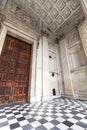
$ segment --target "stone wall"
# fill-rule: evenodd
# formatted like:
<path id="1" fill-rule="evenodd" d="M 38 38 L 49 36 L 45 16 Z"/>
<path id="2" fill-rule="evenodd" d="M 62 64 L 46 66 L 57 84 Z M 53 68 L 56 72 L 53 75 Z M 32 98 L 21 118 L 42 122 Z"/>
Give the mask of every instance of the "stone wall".
<path id="1" fill-rule="evenodd" d="M 69 61 L 67 51 L 66 44 L 67 42 L 65 37 L 63 37 L 59 42 L 60 50 L 61 60 L 60 58 L 62 65 L 61 64 L 62 74 L 62 79 L 63 91 L 63 95 L 67 97 L 72 97 L 73 96 L 72 85 L 71 77 L 70 70 Z"/>
<path id="2" fill-rule="evenodd" d="M 87 97 L 87 60 L 82 44 L 79 33 L 77 29 L 74 29 L 66 35 L 61 41 L 60 39 L 59 45 L 60 43 L 61 58 L 62 64 L 62 68 L 64 80 L 64 95 L 66 96 L 71 95 L 74 97 L 72 98 L 81 99 L 86 99 Z"/>
<path id="3" fill-rule="evenodd" d="M 55 89 L 55 93 L 56 91 L 55 96 L 60 96 L 61 90 L 61 80 L 60 75 L 61 77 L 60 72 L 60 62 L 59 57 L 59 53 L 58 49 L 59 51 L 58 45 L 56 45 L 54 41 L 49 40 L 48 49 L 49 55 L 48 56 L 49 60 L 48 58 L 49 64 L 48 62 L 49 76 L 49 86 L 50 96 L 53 96 L 53 89 Z"/>
<path id="4" fill-rule="evenodd" d="M 86 55 L 87 58 L 87 20 L 83 21 L 79 26 L 79 28 L 78 28 L 81 39 L 84 50 L 84 51 Z"/>

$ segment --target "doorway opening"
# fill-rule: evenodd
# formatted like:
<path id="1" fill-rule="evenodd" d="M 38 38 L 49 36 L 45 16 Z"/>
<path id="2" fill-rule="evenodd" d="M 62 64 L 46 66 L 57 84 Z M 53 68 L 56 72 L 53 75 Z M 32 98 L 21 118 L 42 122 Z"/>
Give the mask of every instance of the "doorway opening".
<path id="1" fill-rule="evenodd" d="M 8 35 L 7 34 L 3 47 L 2 52 L 0 58 L 0 103 L 2 104 L 9 103 L 20 102 L 27 101 L 28 93 L 29 77 L 30 70 L 31 54 L 31 50 L 32 46 L 29 44 L 25 42 Z"/>

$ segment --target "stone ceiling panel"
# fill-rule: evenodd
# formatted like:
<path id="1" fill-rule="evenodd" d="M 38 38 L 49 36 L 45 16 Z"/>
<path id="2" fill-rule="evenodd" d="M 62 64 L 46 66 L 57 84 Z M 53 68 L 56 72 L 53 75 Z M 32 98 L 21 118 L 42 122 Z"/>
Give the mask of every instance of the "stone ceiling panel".
<path id="1" fill-rule="evenodd" d="M 53 5 L 50 1 L 46 1 L 44 8 L 45 8 L 47 12 L 51 11 L 52 7 L 53 9 Z"/>
<path id="2" fill-rule="evenodd" d="M 63 0 L 58 0 L 57 5 L 56 5 L 59 11 L 63 10 L 66 5 L 65 1 Z"/>
<path id="3" fill-rule="evenodd" d="M 51 27 L 54 32 L 58 26 L 54 21 L 50 26 L 50 29 Z"/>
<path id="4" fill-rule="evenodd" d="M 65 8 L 63 12 L 62 13 L 62 14 L 65 19 L 68 18 L 71 13 L 70 9 L 68 7 L 66 8 Z"/>
<path id="5" fill-rule="evenodd" d="M 34 11 L 37 13 L 39 13 L 41 9 L 40 5 L 35 2 L 33 6 Z"/>
<path id="6" fill-rule="evenodd" d="M 43 9 L 42 9 L 40 13 L 41 19 L 44 19 L 47 15 L 46 11 Z"/>
<path id="7" fill-rule="evenodd" d="M 79 0 L 73 0 L 72 2 L 71 0 L 70 7 L 73 9 L 71 10 L 75 10 L 79 5 L 80 7 L 80 3 Z"/>
<path id="8" fill-rule="evenodd" d="M 54 20 L 59 14 L 60 13 L 56 10 L 58 9 L 53 8 L 50 14 Z"/>
<path id="9" fill-rule="evenodd" d="M 43 3 L 44 4 L 46 0 L 39 0 L 39 2 L 41 5 L 41 7 Z"/>
<path id="10" fill-rule="evenodd" d="M 58 16 L 56 20 L 56 22 L 59 26 L 64 22 L 64 18 L 62 16 Z"/>
<path id="11" fill-rule="evenodd" d="M 47 16 L 45 20 L 45 21 L 49 26 L 52 22 L 52 18 L 49 16 Z"/>
<path id="12" fill-rule="evenodd" d="M 38 17 L 39 17 L 41 21 L 42 21 L 45 26 L 49 27 L 51 31 L 55 33 L 62 25 L 63 24 L 71 17 L 72 17 L 73 14 L 77 12 L 80 7 L 80 3 L 79 0 L 14 0 L 14 1 L 17 5 L 22 7 L 24 9 L 28 11 L 28 10 L 32 10 L 32 13 L 33 11 L 32 16 L 33 14 L 33 13 Z"/>
<path id="13" fill-rule="evenodd" d="M 58 1 L 56 0 L 52 0 L 53 3 L 56 3 Z"/>

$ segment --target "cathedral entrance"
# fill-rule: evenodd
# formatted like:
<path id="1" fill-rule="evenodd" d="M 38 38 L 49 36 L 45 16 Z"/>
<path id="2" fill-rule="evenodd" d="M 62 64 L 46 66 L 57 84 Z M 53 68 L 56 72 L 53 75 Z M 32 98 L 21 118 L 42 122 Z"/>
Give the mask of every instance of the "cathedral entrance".
<path id="1" fill-rule="evenodd" d="M 22 41 L 12 37 L 8 35 L 7 34 L 5 41 L 2 51 L 2 53 L 0 59 L 0 102 L 1 104 L 8 103 L 18 102 L 25 101 L 27 100 L 28 92 L 29 75 L 30 68 L 31 52 L 31 45 L 26 43 Z"/>

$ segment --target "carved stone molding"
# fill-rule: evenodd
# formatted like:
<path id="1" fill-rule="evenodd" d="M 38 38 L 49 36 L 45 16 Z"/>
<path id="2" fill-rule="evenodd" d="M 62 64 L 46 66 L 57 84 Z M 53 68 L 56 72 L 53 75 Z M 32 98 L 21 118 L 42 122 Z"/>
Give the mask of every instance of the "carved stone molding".
<path id="1" fill-rule="evenodd" d="M 3 10 L 5 7 L 7 0 L 0 0 L 0 10 Z"/>
<path id="2" fill-rule="evenodd" d="M 62 40 L 65 39 L 65 36 L 66 35 L 62 34 L 61 35 L 60 34 L 58 38 L 60 42 Z"/>
<path id="3" fill-rule="evenodd" d="M 26 25 L 29 26 L 35 30 L 39 32 L 40 30 L 40 19 L 35 15 L 34 14 L 31 10 L 27 10 L 29 11 L 23 9 L 21 6 L 17 5 L 14 1 L 10 0 L 8 0 L 8 1 L 5 8 L 5 12 L 9 14 L 8 15 L 10 14 L 11 15 L 16 18 L 14 20 L 16 19 L 22 22 Z"/>
<path id="4" fill-rule="evenodd" d="M 45 30 L 41 30 L 41 35 L 47 37 L 49 36 L 49 33 Z"/>
<path id="5" fill-rule="evenodd" d="M 51 32 L 55 34 L 53 35 L 58 34 L 56 32 L 62 28 L 64 24 L 67 24 L 68 20 L 70 20 L 70 24 L 74 23 L 74 21 L 77 21 L 81 19 L 83 14 L 82 10 L 79 8 L 81 8 L 79 0 L 0 0 L 0 9 L 1 9 L 5 10 L 8 14 L 13 15 L 14 15 L 14 18 L 22 22 L 26 25 L 32 28 L 38 32 L 42 31 L 41 30 L 41 23 L 42 23 L 48 28 L 50 28 Z M 78 17 L 76 16 L 77 14 L 78 16 Z M 72 17 L 75 16 L 74 18 Z M 70 28 L 72 27 L 67 27 Z M 66 28 L 65 30 L 67 30 Z M 75 20 L 72 20 L 73 19 Z"/>
<path id="6" fill-rule="evenodd" d="M 74 29 L 70 32 L 70 35 L 69 33 L 67 37 L 68 45 L 68 46 L 72 46 L 73 44 L 78 42 L 80 40 L 77 29 L 76 28 Z"/>
<path id="7" fill-rule="evenodd" d="M 30 11 L 28 10 L 33 10 L 33 11 L 37 17 L 41 19 L 42 22 L 50 28 L 53 33 L 61 27 L 63 23 L 69 19 L 69 17 L 73 16 L 74 13 L 78 11 L 77 10 L 80 8 L 80 4 L 79 0 L 66 0 L 68 1 L 64 0 L 15 0 L 15 2 L 18 6 L 19 5 L 25 10 Z M 54 24 L 55 22 L 55 26 Z M 30 6 L 31 5 L 33 6 Z"/>
<path id="8" fill-rule="evenodd" d="M 0 12 L 0 27 L 1 25 L 6 18 L 5 15 Z"/>

